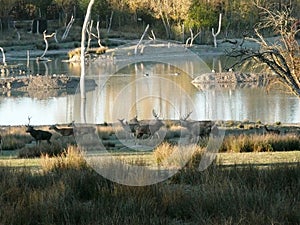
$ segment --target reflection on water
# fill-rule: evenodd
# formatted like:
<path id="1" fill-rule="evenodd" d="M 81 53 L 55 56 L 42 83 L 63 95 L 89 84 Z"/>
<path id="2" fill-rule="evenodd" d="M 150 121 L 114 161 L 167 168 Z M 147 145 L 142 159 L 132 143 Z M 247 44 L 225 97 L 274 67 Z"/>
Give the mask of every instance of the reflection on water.
<path id="1" fill-rule="evenodd" d="M 136 115 L 141 119 L 152 119 L 152 109 L 156 109 L 162 119 L 178 119 L 192 110 L 191 118 L 202 120 L 208 119 L 219 120 L 241 120 L 248 119 L 252 121 L 260 120 L 264 122 L 271 123 L 278 121 L 292 123 L 299 123 L 300 104 L 298 98 L 275 90 L 267 93 L 263 87 L 229 89 L 220 89 L 216 88 L 200 91 L 191 84 L 192 78 L 187 74 L 183 72 L 182 68 L 176 68 L 168 63 L 134 63 L 125 67 L 110 77 L 101 74 L 100 65 L 92 65 L 86 69 L 91 77 L 95 78 L 98 87 L 93 91 L 87 93 L 87 101 L 86 122 L 91 123 L 116 122 L 118 118 L 130 119 Z M 0 97 L 0 125 L 23 125 L 27 123 L 27 117 L 32 116 L 31 122 L 33 125 L 42 124 L 68 123 L 73 120 L 81 122 L 80 101 L 80 94 L 69 94 L 45 99 L 26 97 Z M 72 64 L 62 63 L 58 58 L 57 61 L 38 65 L 31 68 L 36 73 L 44 74 L 65 73 L 71 75 L 79 75 L 80 71 L 78 64 Z M 217 61 L 208 63 L 209 68 L 214 67 L 218 69 L 224 67 Z"/>

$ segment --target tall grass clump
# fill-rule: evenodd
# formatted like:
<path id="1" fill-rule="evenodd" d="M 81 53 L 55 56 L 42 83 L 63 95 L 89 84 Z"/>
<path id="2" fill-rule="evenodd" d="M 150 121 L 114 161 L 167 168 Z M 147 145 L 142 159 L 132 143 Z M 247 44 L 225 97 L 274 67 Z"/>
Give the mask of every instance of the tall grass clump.
<path id="1" fill-rule="evenodd" d="M 18 149 L 24 147 L 29 140 L 31 139 L 24 135 L 20 135 L 8 134 L 3 136 L 2 135 L 3 140 L 3 144 L 2 149 L 5 150 L 13 150 Z"/>
<path id="2" fill-rule="evenodd" d="M 164 142 L 155 149 L 153 153 L 154 158 L 155 158 L 158 165 L 169 167 L 173 167 L 180 168 L 185 166 L 189 167 L 193 167 L 199 162 L 200 162 L 202 155 L 205 149 L 197 145 L 183 145 L 185 146 L 177 145 L 173 145 L 169 143 L 165 142 Z"/>
<path id="3" fill-rule="evenodd" d="M 41 164 L 43 171 L 47 172 L 50 171 L 57 171 L 67 169 L 78 169 L 87 168 L 87 164 L 84 158 L 82 149 L 79 147 L 75 147 L 77 146 L 70 145 L 59 155 L 55 157 L 51 157 L 47 154 L 45 154 L 41 155 Z"/>
<path id="4" fill-rule="evenodd" d="M 0 133 L 2 137 L 3 144 L 2 147 L 3 150 L 13 150 L 21 148 L 25 146 L 31 139 L 31 137 L 25 133 L 24 127 L 18 126 L 14 127 L 10 127 L 10 126 L 2 129 Z"/>
<path id="5" fill-rule="evenodd" d="M 295 135 L 280 135 L 269 134 L 265 135 L 244 135 L 234 136 L 232 135 L 225 137 L 221 148 L 221 152 L 259 152 L 282 151 L 291 151 L 300 149 L 300 139 Z"/>

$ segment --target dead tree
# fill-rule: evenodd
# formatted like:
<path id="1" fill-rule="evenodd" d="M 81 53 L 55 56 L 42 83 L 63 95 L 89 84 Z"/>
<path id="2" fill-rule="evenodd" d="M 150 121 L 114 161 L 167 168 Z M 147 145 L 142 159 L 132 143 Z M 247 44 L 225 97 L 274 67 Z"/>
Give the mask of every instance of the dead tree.
<path id="1" fill-rule="evenodd" d="M 190 27 L 190 32 L 191 36 L 186 40 L 186 47 L 192 47 L 193 45 L 194 40 L 201 34 L 201 30 L 196 34 L 194 35 L 193 31 Z"/>
<path id="2" fill-rule="evenodd" d="M 1 46 L 0 49 L 2 53 L 2 61 L 4 66 L 7 66 L 5 54 L 4 50 Z"/>
<path id="3" fill-rule="evenodd" d="M 222 14 L 220 12 L 219 16 L 219 20 L 218 29 L 216 33 L 214 32 L 214 28 L 212 28 L 212 33 L 214 40 L 214 47 L 217 48 L 217 37 L 220 33 L 221 29 L 222 18 Z"/>
<path id="4" fill-rule="evenodd" d="M 141 43 L 144 38 L 144 37 L 146 34 L 149 28 L 149 24 L 148 24 L 145 29 L 144 32 L 141 37 L 138 43 L 135 48 L 134 54 L 137 55 L 138 47 L 139 47 Z M 141 55 L 143 53 L 141 49 Z"/>
<path id="5" fill-rule="evenodd" d="M 45 58 L 44 57 L 47 51 L 49 46 L 48 41 L 47 39 L 50 38 L 54 37 L 56 33 L 53 33 L 49 35 L 46 34 L 46 29 L 43 33 L 44 41 L 46 46 L 45 47 L 44 54 L 43 52 L 42 56 L 37 58 L 38 61 L 46 61 L 49 59 Z"/>
<path id="6" fill-rule="evenodd" d="M 114 11 L 112 11 L 111 14 L 108 27 L 107 32 L 109 34 L 111 29 L 113 16 L 114 15 Z"/>
<path id="7" fill-rule="evenodd" d="M 242 45 L 236 45 L 231 51 L 227 52 L 228 56 L 237 58 L 239 61 L 231 66 L 232 67 L 242 66 L 250 63 L 253 66 L 263 66 L 263 70 L 268 72 L 273 78 L 269 86 L 278 82 L 285 85 L 289 91 L 300 98 L 300 49 L 296 37 L 300 30 L 300 20 L 292 16 L 292 9 L 288 7 L 285 7 L 280 11 L 276 9 L 271 9 L 271 7 L 265 8 L 256 3 L 257 8 L 261 11 L 261 21 L 254 27 L 255 37 L 244 36 L 243 44 L 247 41 L 256 43 L 259 48 L 247 48 Z M 262 31 L 267 29 L 268 30 L 272 29 L 278 36 L 278 40 L 269 43 L 266 38 L 262 35 Z"/>
<path id="8" fill-rule="evenodd" d="M 61 38 L 62 41 L 66 39 L 73 24 L 75 20 L 74 16 L 72 14 L 72 16 L 66 28 L 66 29 Z"/>

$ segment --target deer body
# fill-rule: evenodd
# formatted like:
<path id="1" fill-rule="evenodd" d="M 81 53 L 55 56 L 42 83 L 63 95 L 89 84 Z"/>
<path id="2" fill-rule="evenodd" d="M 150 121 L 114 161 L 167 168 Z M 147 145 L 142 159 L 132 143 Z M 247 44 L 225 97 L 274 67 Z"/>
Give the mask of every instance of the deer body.
<path id="1" fill-rule="evenodd" d="M 182 121 L 181 119 L 181 126 L 187 129 L 193 137 L 202 137 L 209 136 L 209 135 L 211 132 L 212 125 L 212 121 Z"/>
<path id="2" fill-rule="evenodd" d="M 36 143 L 37 144 L 41 144 L 39 143 L 43 140 L 45 140 L 50 144 L 51 144 L 50 140 L 52 135 L 50 132 L 41 130 L 35 130 L 33 127 L 33 126 L 28 125 L 26 130 L 27 133 L 31 133 L 29 134 L 35 139 Z"/>
<path id="3" fill-rule="evenodd" d="M 278 134 L 280 134 L 280 130 L 270 129 L 265 125 L 264 126 L 264 127 L 267 132 L 267 133 L 274 134 L 280 135 Z"/>
<path id="4" fill-rule="evenodd" d="M 157 132 L 161 129 L 160 128 L 164 126 L 164 123 L 160 120 L 158 116 L 155 112 L 154 109 L 152 112 L 155 119 L 154 121 L 150 121 L 150 122 L 146 124 L 142 124 L 137 127 L 136 133 L 136 137 L 139 138 L 143 137 L 145 135 L 149 135 L 152 139 L 156 133 L 157 134 L 159 138 L 159 136 Z"/>
<path id="5" fill-rule="evenodd" d="M 213 121 L 208 120 L 206 121 L 191 121 L 187 120 L 190 115 L 193 112 L 189 112 L 185 117 L 180 119 L 181 126 L 187 129 L 189 132 L 192 138 L 204 137 L 209 136 L 212 131 L 212 126 L 213 128 L 213 135 L 218 135 L 218 128 L 214 125 Z"/>
<path id="6" fill-rule="evenodd" d="M 72 131 L 78 135 L 92 134 L 96 132 L 96 128 L 92 126 L 77 126 L 75 125 L 75 121 L 72 121 L 68 126 L 68 127 L 72 127 L 73 128 L 70 128 L 74 130 Z"/>
<path id="7" fill-rule="evenodd" d="M 125 131 L 125 132 L 130 134 L 134 136 L 138 127 L 139 127 L 139 123 L 137 121 L 136 123 L 134 122 L 129 123 L 126 121 L 124 120 L 126 119 L 118 119 L 121 124 L 121 125 Z"/>
<path id="8" fill-rule="evenodd" d="M 74 135 L 74 133 L 73 128 L 57 128 L 57 126 L 55 125 L 53 125 L 49 127 L 49 130 L 53 130 L 51 129 L 55 130 L 55 131 L 63 136 L 69 136 Z"/>

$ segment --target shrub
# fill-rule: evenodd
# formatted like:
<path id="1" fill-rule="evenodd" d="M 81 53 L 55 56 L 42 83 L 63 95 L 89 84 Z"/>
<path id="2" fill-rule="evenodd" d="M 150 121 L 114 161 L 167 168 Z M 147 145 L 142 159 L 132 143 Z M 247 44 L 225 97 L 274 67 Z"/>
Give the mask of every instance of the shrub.
<path id="1" fill-rule="evenodd" d="M 46 154 L 49 156 L 54 156 L 58 155 L 62 153 L 64 148 L 59 144 L 59 143 L 55 142 L 50 145 L 46 143 L 41 143 L 40 145 L 36 146 L 30 146 L 22 148 L 19 152 L 18 157 L 21 158 L 30 158 L 39 157 L 44 154 L 45 156 Z"/>

